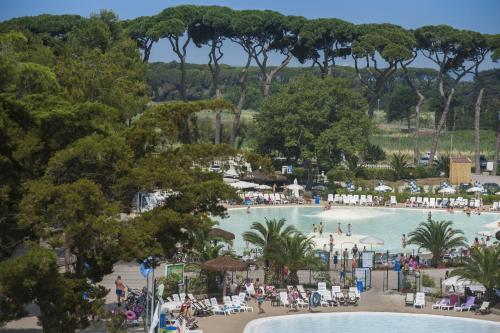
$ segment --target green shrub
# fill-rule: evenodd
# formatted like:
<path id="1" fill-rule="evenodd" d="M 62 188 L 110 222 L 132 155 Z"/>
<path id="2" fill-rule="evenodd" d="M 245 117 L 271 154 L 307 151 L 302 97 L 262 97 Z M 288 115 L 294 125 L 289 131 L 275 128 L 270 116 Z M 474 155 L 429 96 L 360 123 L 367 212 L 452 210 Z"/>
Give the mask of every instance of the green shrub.
<path id="1" fill-rule="evenodd" d="M 363 160 L 367 162 L 368 163 L 376 163 L 382 161 L 386 159 L 386 154 L 382 148 L 378 145 L 369 143 L 368 144 L 363 154 Z"/>
<path id="2" fill-rule="evenodd" d="M 330 169 L 327 173 L 327 177 L 329 181 L 347 181 L 350 177 L 350 172 L 346 169 L 344 167 L 338 166 L 337 167 Z"/>
<path id="3" fill-rule="evenodd" d="M 396 176 L 394 170 L 386 168 L 385 169 L 363 168 L 362 172 L 361 172 L 360 176 L 365 179 L 378 180 L 394 181 L 396 180 Z"/>
<path id="4" fill-rule="evenodd" d="M 423 272 L 421 276 L 422 280 L 422 286 L 426 287 L 435 288 L 435 283 L 434 279 L 431 278 L 428 274 L 424 273 Z"/>
<path id="5" fill-rule="evenodd" d="M 171 275 L 158 278 L 157 281 L 157 285 L 164 284 L 164 288 L 163 297 L 165 299 L 173 294 L 174 294 L 178 293 L 179 286 L 179 282 L 181 279 L 180 275 L 175 274 L 171 274 Z"/>
<path id="6" fill-rule="evenodd" d="M 434 167 L 427 167 L 419 165 L 417 166 L 409 169 L 409 178 L 423 178 L 438 177 L 439 175 L 439 171 Z"/>

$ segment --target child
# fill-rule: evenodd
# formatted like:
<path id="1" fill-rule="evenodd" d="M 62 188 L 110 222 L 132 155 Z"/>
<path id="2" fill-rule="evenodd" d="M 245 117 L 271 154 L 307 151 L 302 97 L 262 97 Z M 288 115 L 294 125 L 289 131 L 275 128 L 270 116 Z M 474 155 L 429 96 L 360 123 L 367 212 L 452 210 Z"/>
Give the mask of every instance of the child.
<path id="1" fill-rule="evenodd" d="M 257 301 L 258 305 L 259 313 L 260 314 L 265 312 L 263 308 L 262 309 L 262 305 L 264 301 L 264 294 L 262 288 L 258 288 L 256 294 Z"/>

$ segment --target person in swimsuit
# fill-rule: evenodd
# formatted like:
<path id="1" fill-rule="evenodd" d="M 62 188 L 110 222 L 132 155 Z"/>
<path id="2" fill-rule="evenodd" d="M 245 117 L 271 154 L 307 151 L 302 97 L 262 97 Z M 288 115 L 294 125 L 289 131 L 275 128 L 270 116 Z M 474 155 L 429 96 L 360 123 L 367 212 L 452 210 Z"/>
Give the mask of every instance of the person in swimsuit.
<path id="1" fill-rule="evenodd" d="M 117 303 L 121 303 L 121 298 L 123 297 L 124 299 L 125 295 L 125 286 L 120 276 L 119 275 L 115 281 L 116 292 L 117 298 Z"/>

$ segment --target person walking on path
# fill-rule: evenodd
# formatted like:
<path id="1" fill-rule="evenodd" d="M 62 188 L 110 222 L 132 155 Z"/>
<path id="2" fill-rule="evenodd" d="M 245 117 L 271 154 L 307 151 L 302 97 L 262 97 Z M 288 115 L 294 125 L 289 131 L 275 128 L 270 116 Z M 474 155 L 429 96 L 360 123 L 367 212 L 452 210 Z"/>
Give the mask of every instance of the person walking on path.
<path id="1" fill-rule="evenodd" d="M 324 227 L 322 222 L 320 222 L 319 227 L 319 233 L 320 237 L 322 237 L 323 231 L 323 229 Z"/>
<path id="2" fill-rule="evenodd" d="M 117 276 L 117 278 L 115 281 L 115 286 L 117 298 L 117 303 L 121 303 L 121 299 L 122 297 L 125 298 L 125 286 L 121 278 L 121 276 Z"/>

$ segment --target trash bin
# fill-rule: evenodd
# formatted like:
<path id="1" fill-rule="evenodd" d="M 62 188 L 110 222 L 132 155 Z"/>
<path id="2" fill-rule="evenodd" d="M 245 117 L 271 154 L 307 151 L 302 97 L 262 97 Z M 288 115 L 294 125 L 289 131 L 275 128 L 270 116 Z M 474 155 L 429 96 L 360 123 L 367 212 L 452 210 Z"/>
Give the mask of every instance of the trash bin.
<path id="1" fill-rule="evenodd" d="M 358 291 L 361 292 L 363 292 L 364 288 L 363 285 L 363 281 L 361 280 L 357 280 L 357 283 L 356 283 Z"/>
<path id="2" fill-rule="evenodd" d="M 320 204 L 320 197 L 321 196 L 317 195 L 315 197 L 315 204 Z"/>

